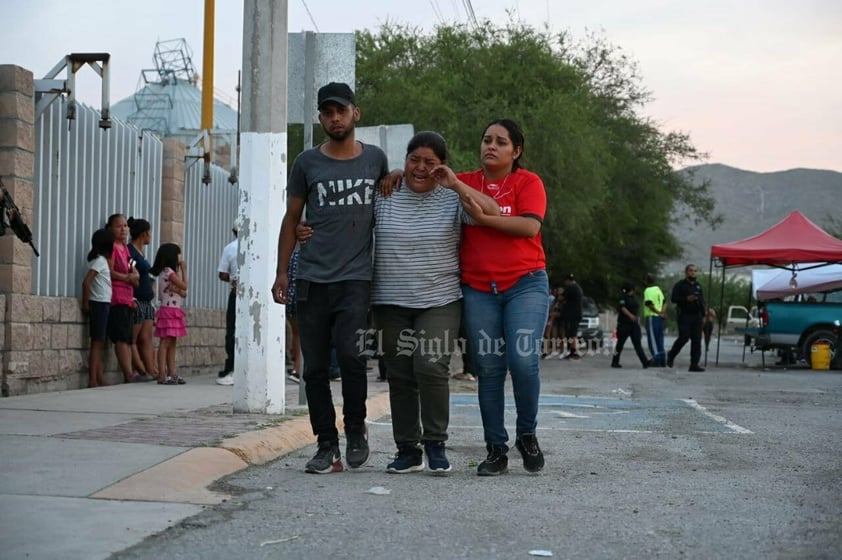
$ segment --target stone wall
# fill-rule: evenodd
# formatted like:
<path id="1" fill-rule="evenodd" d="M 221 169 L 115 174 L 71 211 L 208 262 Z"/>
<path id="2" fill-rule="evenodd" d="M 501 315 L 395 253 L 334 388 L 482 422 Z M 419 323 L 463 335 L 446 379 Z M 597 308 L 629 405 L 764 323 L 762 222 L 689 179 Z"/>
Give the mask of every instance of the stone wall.
<path id="1" fill-rule="evenodd" d="M 86 388 L 88 384 L 89 337 L 87 320 L 80 309 L 80 301 L 75 298 L 60 298 L 15 294 L 0 295 L 0 311 L 12 319 L 0 326 L 8 336 L 4 337 L 3 359 L 4 369 L 4 396 Z M 213 309 L 187 309 L 188 337 L 179 340 L 177 355 L 177 366 L 182 377 L 220 367 L 225 357 L 223 341 L 225 324 L 224 311 Z M 106 345 L 106 381 L 119 384 L 122 380 L 111 343 Z"/>

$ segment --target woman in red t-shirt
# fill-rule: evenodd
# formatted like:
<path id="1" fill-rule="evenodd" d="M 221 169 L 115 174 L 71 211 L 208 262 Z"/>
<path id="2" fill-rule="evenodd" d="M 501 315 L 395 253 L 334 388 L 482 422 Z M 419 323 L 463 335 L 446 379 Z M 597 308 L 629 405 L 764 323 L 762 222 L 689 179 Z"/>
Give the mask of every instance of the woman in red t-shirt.
<path id="1" fill-rule="evenodd" d="M 540 387 L 539 369 L 543 331 L 547 317 L 549 288 L 541 237 L 541 228 L 546 209 L 546 194 L 542 180 L 535 174 L 522 168 L 520 162 L 524 148 L 524 135 L 519 125 L 508 118 L 492 121 L 485 129 L 481 144 L 481 169 L 452 177 L 497 200 L 501 216 L 486 216 L 480 225 L 464 225 L 460 255 L 462 284 L 465 307 L 464 319 L 470 350 L 475 358 L 478 377 L 478 395 L 488 456 L 478 467 L 478 476 L 492 476 L 507 472 L 508 435 L 504 422 L 505 401 L 504 390 L 507 372 L 511 372 L 517 415 L 515 445 L 523 456 L 524 468 L 530 472 L 538 472 L 544 467 L 544 458 L 535 435 Z M 446 168 L 438 172 L 438 179 L 450 175 Z"/>

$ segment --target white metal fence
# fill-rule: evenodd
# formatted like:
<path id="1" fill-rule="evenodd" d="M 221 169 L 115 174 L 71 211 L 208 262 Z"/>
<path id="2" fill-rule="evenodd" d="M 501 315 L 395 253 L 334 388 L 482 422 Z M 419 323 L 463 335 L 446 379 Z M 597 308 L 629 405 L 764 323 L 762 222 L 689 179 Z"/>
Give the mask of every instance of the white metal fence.
<path id="1" fill-rule="evenodd" d="M 202 161 L 193 159 L 187 162 L 185 169 L 185 237 L 182 251 L 188 266 L 189 294 L 184 304 L 191 307 L 214 308 L 226 308 L 229 285 L 218 280 L 217 271 L 223 247 L 235 238 L 231 231 L 238 212 L 238 185 L 229 183 L 229 173 L 219 166 L 211 165 L 211 184 L 203 184 L 204 165 Z"/>
<path id="2" fill-rule="evenodd" d="M 149 220 L 153 229 L 153 244 L 159 237 L 163 151 L 163 143 L 154 135 L 112 118 L 112 129 L 99 129 L 100 112 L 81 104 L 77 104 L 76 120 L 66 120 L 66 99 L 61 96 L 36 118 L 35 135 L 35 182 L 33 206 L 34 240 L 41 256 L 33 261 L 33 293 L 40 296 L 78 297 L 81 293 L 81 283 L 86 273 L 86 256 L 90 248 L 91 234 L 104 226 L 109 215 L 119 213 Z M 154 247 L 150 247 L 146 257 L 154 258 Z"/>
<path id="3" fill-rule="evenodd" d="M 81 283 L 87 271 L 86 255 L 90 249 L 90 238 L 94 231 L 104 226 L 109 215 L 118 213 L 148 220 L 152 226 L 152 244 L 146 249 L 146 257 L 151 262 L 160 243 L 167 241 L 160 238 L 163 144 L 157 136 L 113 118 L 109 130 L 99 129 L 100 112 L 78 103 L 76 120 L 66 120 L 66 100 L 60 96 L 36 119 L 35 185 L 33 207 L 33 237 L 41 256 L 33 259 L 33 293 L 41 296 L 80 297 Z M 238 209 L 238 186 L 228 181 L 229 173 L 216 165 L 211 166 L 211 184 L 201 182 L 204 170 L 202 160 L 188 159 L 185 168 L 184 218 L 185 224 L 183 252 L 190 268 L 190 294 L 185 304 L 190 307 L 226 308 L 228 287 L 217 279 L 217 269 L 222 248 L 233 239 L 231 231 Z"/>

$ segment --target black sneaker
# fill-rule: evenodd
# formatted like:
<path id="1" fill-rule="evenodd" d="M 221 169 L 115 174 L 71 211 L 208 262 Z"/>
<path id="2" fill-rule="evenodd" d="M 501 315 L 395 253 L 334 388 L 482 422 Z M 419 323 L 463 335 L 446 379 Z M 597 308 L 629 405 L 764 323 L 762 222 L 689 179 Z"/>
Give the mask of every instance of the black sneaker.
<path id="1" fill-rule="evenodd" d="M 356 469 L 365 465 L 369 458 L 369 451 L 367 427 L 364 424 L 362 432 L 350 433 L 346 433 L 346 457 L 349 467 Z"/>
<path id="2" fill-rule="evenodd" d="M 675 367 L 674 366 L 674 359 L 673 357 L 668 355 L 666 363 L 666 367 L 671 368 Z"/>
<path id="3" fill-rule="evenodd" d="M 326 474 L 343 471 L 343 466 L 339 450 L 338 442 L 323 441 L 318 443 L 318 449 L 315 455 L 305 466 L 305 472 L 313 474 Z"/>
<path id="4" fill-rule="evenodd" d="M 398 450 L 392 462 L 388 464 L 386 469 L 388 473 L 399 474 L 418 472 L 424 470 L 424 464 L 421 449 L 413 446 L 401 446 Z"/>
<path id="5" fill-rule="evenodd" d="M 488 455 L 486 459 L 477 467 L 477 476 L 495 476 L 508 472 L 507 446 L 487 445 Z"/>
<path id="6" fill-rule="evenodd" d="M 690 372 L 704 372 L 705 370 L 706 369 L 697 365 L 691 365 L 688 370 Z"/>
<path id="7" fill-rule="evenodd" d="M 427 459 L 427 469 L 430 474 L 442 476 L 447 475 L 451 470 L 451 466 L 446 456 L 445 449 L 445 442 L 441 441 L 425 441 L 424 448 Z"/>
<path id="8" fill-rule="evenodd" d="M 531 473 L 536 473 L 542 470 L 544 466 L 544 457 L 541 451 L 535 434 L 528 433 L 520 435 L 516 439 L 515 445 L 521 454 L 523 458 L 524 469 Z"/>

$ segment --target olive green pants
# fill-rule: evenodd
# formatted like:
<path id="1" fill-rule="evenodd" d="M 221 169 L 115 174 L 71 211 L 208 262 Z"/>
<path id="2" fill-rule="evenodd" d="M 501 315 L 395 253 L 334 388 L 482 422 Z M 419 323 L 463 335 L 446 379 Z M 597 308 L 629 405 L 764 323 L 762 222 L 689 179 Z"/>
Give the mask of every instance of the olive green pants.
<path id="1" fill-rule="evenodd" d="M 441 307 L 418 309 L 396 306 L 374 306 L 372 310 L 374 322 L 380 337 L 390 395 L 394 439 L 398 447 L 417 446 L 423 441 L 446 441 L 449 421 L 449 363 L 454 346 L 457 342 L 460 323 L 461 301 L 456 301 Z"/>

